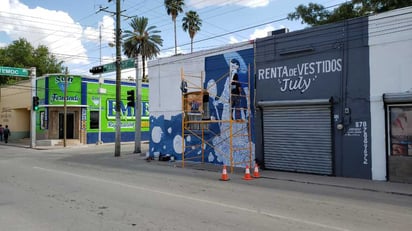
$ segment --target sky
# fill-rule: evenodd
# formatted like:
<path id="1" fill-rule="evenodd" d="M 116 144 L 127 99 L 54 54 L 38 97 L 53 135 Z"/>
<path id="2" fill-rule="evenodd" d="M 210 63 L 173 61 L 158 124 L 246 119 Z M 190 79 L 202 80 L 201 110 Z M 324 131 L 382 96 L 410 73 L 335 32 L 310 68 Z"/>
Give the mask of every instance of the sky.
<path id="1" fill-rule="evenodd" d="M 68 67 L 70 74 L 90 75 L 89 69 L 94 66 L 113 62 L 116 55 L 115 48 L 108 45 L 114 43 L 115 15 L 116 1 L 99 0 L 0 0 L 0 47 L 6 46 L 23 37 L 34 46 L 44 45 L 48 47 L 50 52 L 55 55 L 58 60 L 64 61 L 63 65 Z M 178 15 L 176 22 L 177 32 L 178 53 L 190 53 L 190 36 L 182 28 L 182 20 L 184 13 L 190 10 L 196 11 L 202 20 L 201 30 L 194 37 L 194 51 L 210 49 L 266 36 L 268 32 L 286 27 L 291 31 L 303 29 L 308 26 L 298 21 L 290 21 L 286 19 L 288 13 L 293 12 L 298 5 L 313 2 L 329 7 L 345 2 L 346 0 L 248 0 L 185 0 L 184 12 Z M 130 17 L 137 16 L 147 17 L 150 26 L 155 26 L 163 40 L 163 44 L 159 57 L 167 57 L 174 54 L 174 40 L 173 23 L 164 6 L 164 0 L 121 0 L 122 17 L 121 22 L 122 31 L 129 30 Z M 105 11 L 99 10 L 104 7 Z"/>

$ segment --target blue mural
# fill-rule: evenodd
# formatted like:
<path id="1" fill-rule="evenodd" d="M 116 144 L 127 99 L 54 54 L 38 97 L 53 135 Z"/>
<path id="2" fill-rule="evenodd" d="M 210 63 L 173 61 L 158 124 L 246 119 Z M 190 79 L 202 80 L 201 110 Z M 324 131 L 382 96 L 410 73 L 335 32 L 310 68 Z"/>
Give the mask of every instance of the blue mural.
<path id="1" fill-rule="evenodd" d="M 164 114 L 158 117 L 150 116 L 150 133 L 151 131 L 150 140 L 149 151 L 151 156 L 154 156 L 155 153 L 159 153 L 159 155 L 167 155 L 174 156 L 177 160 L 181 159 L 182 149 L 182 114 L 179 114 L 170 118 L 172 119 L 165 119 Z"/>
<path id="2" fill-rule="evenodd" d="M 206 58 L 205 63 L 205 70 L 206 74 L 204 87 L 209 91 L 209 105 L 211 117 L 222 122 L 216 123 L 211 123 L 209 129 L 215 136 L 210 140 L 214 148 L 212 152 L 214 158 L 208 159 L 221 164 L 231 165 L 231 158 L 228 153 L 232 153 L 233 163 L 236 166 L 243 166 L 247 164 L 249 159 L 254 160 L 254 101 L 254 97 L 253 58 L 254 56 L 253 49 L 240 50 L 242 51 L 231 52 Z M 238 123 L 230 123 L 231 118 L 234 121 L 241 121 Z M 250 153 L 249 146 L 251 144 L 252 153 Z M 230 142 L 230 136 L 232 136 L 232 141 Z M 234 99 L 234 94 L 238 95 Z M 229 144 L 232 143 L 232 148 Z"/>
<path id="3" fill-rule="evenodd" d="M 220 55 L 205 57 L 205 77 L 204 88 L 209 92 L 209 100 L 208 100 L 211 122 L 206 124 L 207 128 L 203 132 L 203 140 L 201 130 L 190 134 L 186 133 L 182 138 L 182 114 L 172 116 L 166 120 L 164 115 L 154 116 L 150 116 L 150 130 L 151 134 L 149 152 L 152 157 L 156 154 L 174 156 L 177 161 L 182 159 L 183 146 L 181 142 L 185 142 L 185 160 L 198 161 L 203 161 L 211 163 L 240 166 L 244 166 L 248 164 L 250 160 L 254 161 L 254 107 L 253 100 L 254 79 L 251 77 L 253 72 L 253 49 L 248 49 L 235 52 L 230 52 Z M 238 89 L 238 97 L 235 101 L 232 97 L 234 88 Z M 233 87 L 233 80 L 237 83 Z M 232 110 L 233 106 L 237 110 Z M 232 139 L 230 143 L 230 136 Z"/>

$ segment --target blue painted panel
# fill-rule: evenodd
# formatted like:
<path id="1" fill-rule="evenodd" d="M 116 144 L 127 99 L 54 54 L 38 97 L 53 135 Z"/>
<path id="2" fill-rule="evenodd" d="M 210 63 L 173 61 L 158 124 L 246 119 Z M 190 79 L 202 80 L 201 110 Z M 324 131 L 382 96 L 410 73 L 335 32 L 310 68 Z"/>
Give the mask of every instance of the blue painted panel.
<path id="1" fill-rule="evenodd" d="M 115 132 L 102 132 L 101 134 L 101 138 L 104 144 L 105 143 L 114 143 L 115 141 Z M 133 132 L 121 132 L 121 142 L 131 142 L 135 141 L 135 133 Z M 93 133 L 89 132 L 88 134 L 87 132 L 87 144 L 92 144 L 97 143 L 98 137 L 98 133 Z M 142 132 L 141 135 L 141 141 L 148 141 L 149 139 L 149 132 Z"/>
<path id="2" fill-rule="evenodd" d="M 160 154 L 168 154 L 174 156 L 177 160 L 181 160 L 182 158 L 182 115 L 180 114 L 175 116 L 172 116 L 170 120 L 165 119 L 163 115 L 158 117 L 150 116 L 150 134 L 149 141 L 150 139 L 149 148 L 149 152 L 152 157 L 157 151 Z"/>

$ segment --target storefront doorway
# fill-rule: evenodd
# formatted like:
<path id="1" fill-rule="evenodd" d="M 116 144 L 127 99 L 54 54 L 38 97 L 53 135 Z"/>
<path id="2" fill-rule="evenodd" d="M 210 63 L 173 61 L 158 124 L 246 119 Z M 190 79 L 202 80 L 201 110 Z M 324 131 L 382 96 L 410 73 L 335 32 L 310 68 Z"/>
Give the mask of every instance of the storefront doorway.
<path id="1" fill-rule="evenodd" d="M 69 139 L 73 139 L 74 137 L 74 113 L 67 113 L 67 114 L 66 138 Z M 64 113 L 59 113 L 59 139 L 64 139 Z"/>
<path id="2" fill-rule="evenodd" d="M 388 177 L 390 181 L 399 182 L 412 183 L 412 112 L 412 104 L 404 103 L 387 104 L 387 123 L 388 163 Z"/>

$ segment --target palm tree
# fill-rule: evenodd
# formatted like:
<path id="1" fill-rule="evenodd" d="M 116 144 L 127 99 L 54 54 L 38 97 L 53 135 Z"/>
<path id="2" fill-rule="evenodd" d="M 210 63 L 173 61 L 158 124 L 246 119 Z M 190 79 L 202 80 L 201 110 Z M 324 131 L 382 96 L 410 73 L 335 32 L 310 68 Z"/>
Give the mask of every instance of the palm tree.
<path id="1" fill-rule="evenodd" d="M 174 32 L 175 50 L 175 56 L 177 53 L 177 47 L 176 28 L 176 19 L 178 15 L 178 14 L 183 12 L 184 0 L 165 0 L 164 2 L 167 12 L 168 15 L 171 15 L 173 23 L 174 23 Z"/>
<path id="2" fill-rule="evenodd" d="M 200 28 L 202 24 L 202 21 L 196 11 L 188 11 L 190 12 L 186 12 L 186 16 L 184 17 L 182 21 L 183 21 L 182 25 L 183 29 L 185 32 L 188 31 L 191 41 L 191 54 L 193 51 L 193 41 L 194 37 L 199 30 L 200 32 Z"/>
<path id="3" fill-rule="evenodd" d="M 141 153 L 141 87 L 141 83 L 138 76 L 138 56 L 141 55 L 142 59 L 142 76 L 145 76 L 146 60 L 157 56 L 160 52 L 159 46 L 162 46 L 163 40 L 160 35 L 157 34 L 161 31 L 156 30 L 156 26 L 148 26 L 148 18 L 144 17 L 136 17 L 131 20 L 130 25 L 133 30 L 128 30 L 124 31 L 123 39 L 124 39 L 123 49 L 126 56 L 135 58 L 136 76 L 136 93 L 137 99 L 135 102 L 135 148 L 134 153 Z"/>
<path id="4" fill-rule="evenodd" d="M 148 27 L 148 18 L 144 17 L 135 17 L 129 24 L 133 30 L 132 31 L 128 30 L 124 31 L 123 37 L 125 41 L 123 45 L 124 53 L 128 58 L 133 57 L 138 59 L 138 55 L 142 55 L 142 75 L 146 76 L 145 67 L 146 60 L 156 57 L 160 52 L 159 46 L 162 46 L 163 40 L 160 35 L 157 34 L 161 31 L 156 30 L 156 26 L 152 26 Z"/>

